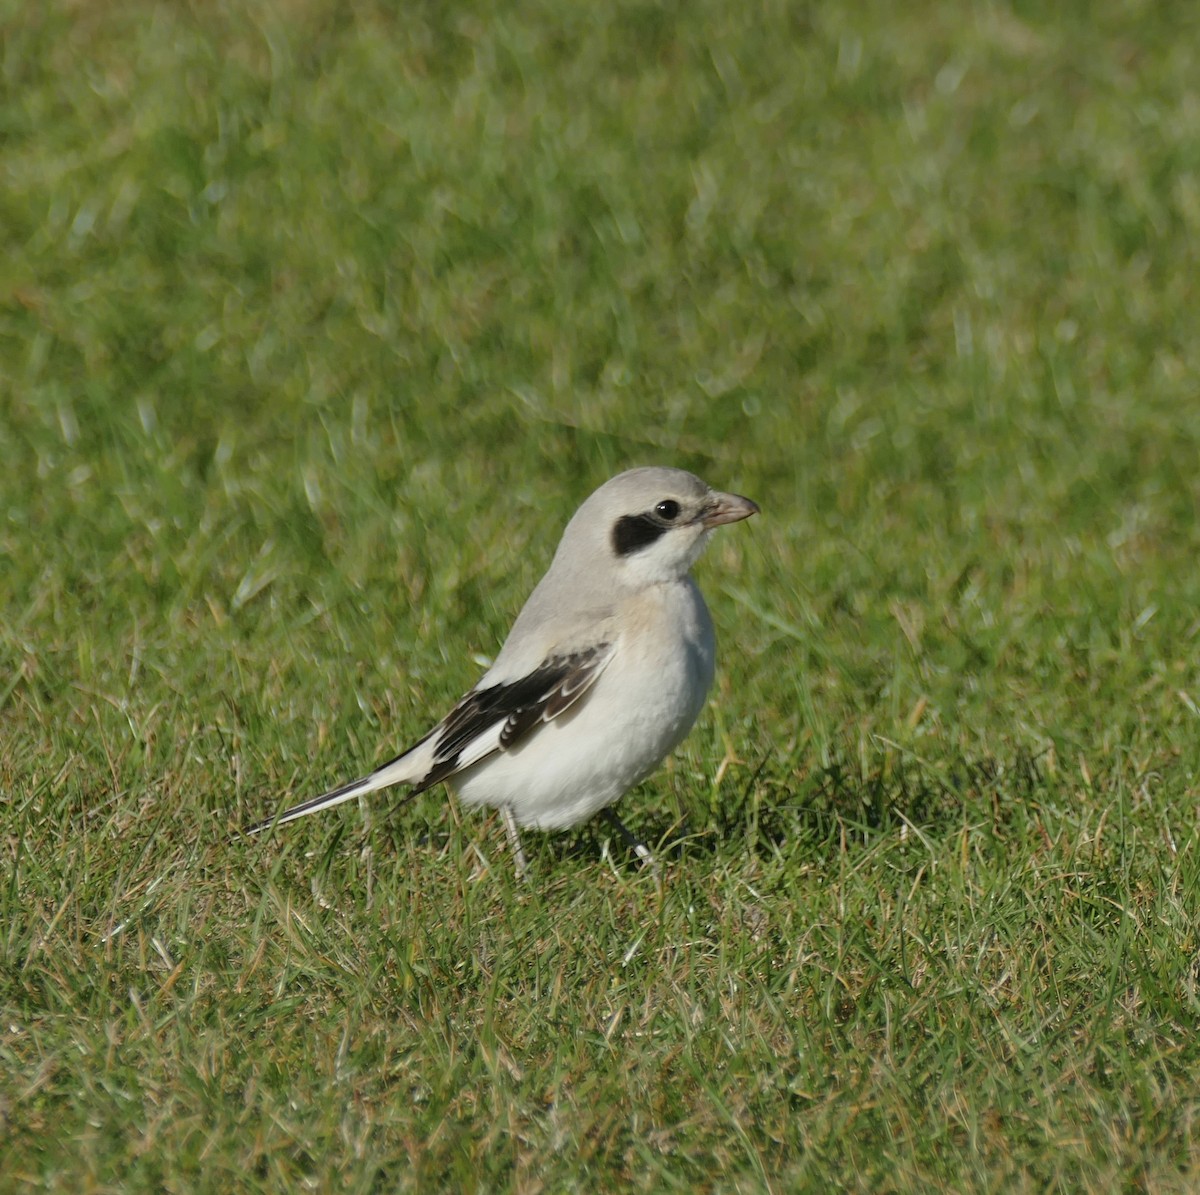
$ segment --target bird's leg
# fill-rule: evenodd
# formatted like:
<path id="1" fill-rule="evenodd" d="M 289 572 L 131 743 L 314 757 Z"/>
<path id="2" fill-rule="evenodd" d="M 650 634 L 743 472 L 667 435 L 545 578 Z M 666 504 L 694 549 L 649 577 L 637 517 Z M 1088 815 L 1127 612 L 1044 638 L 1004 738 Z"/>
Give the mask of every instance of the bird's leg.
<path id="1" fill-rule="evenodd" d="M 611 807 L 606 807 L 601 811 L 606 820 L 620 835 L 628 847 L 634 851 L 645 867 L 649 869 L 655 880 L 661 885 L 662 878 L 659 866 L 654 856 L 647 846 L 632 833 L 621 821 Z"/>
<path id="2" fill-rule="evenodd" d="M 503 805 L 501 809 L 503 816 L 508 844 L 518 878 L 523 880 L 527 878 L 528 865 L 521 841 L 518 826 L 512 810 L 508 805 Z"/>

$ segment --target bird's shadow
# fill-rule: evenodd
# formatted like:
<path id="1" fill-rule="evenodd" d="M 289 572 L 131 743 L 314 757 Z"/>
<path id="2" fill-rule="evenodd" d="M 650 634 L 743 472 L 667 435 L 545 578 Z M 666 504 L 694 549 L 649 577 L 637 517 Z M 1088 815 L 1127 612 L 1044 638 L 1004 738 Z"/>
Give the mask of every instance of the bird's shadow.
<path id="1" fill-rule="evenodd" d="M 993 755 L 960 758 L 935 769 L 914 759 L 883 758 L 864 768 L 859 760 L 835 757 L 818 767 L 785 773 L 780 761 L 765 754 L 740 787 L 714 807 L 682 812 L 678 817 L 640 808 L 628 826 L 662 862 L 709 859 L 731 851 L 767 859 L 802 842 L 817 851 L 840 848 L 848 826 L 873 837 L 916 827 L 934 837 L 961 830 L 964 806 L 974 805 L 980 815 L 1000 830 L 1053 783 L 1041 755 L 1019 748 L 1006 758 Z M 601 857 L 606 848 L 617 861 L 637 862 L 635 854 L 599 819 L 593 819 L 567 837 L 550 838 L 548 847 L 557 857 L 586 860 Z"/>

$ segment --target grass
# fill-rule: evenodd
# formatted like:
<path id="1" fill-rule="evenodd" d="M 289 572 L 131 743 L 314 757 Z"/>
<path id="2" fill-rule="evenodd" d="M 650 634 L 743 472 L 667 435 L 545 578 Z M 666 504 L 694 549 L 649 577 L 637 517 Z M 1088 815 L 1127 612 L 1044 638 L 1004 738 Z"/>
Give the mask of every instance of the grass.
<path id="1" fill-rule="evenodd" d="M 4 3 L 0 87 L 0 1188 L 60 1191 L 397 1190 L 1191 1190 L 1200 1158 L 1197 845 L 1200 373 L 1200 124 L 1196 16 L 1189 4 L 661 5 L 333 5 L 317 0 L 237 5 Z M 227 836 L 285 800 L 359 773 L 416 736 L 479 675 L 585 493 L 622 466 L 676 463 L 759 500 L 764 517 L 722 532 L 699 569 L 721 640 L 715 697 L 675 760 L 622 804 L 622 817 L 664 851 L 664 893 L 596 826 L 530 840 L 533 884 L 515 882 L 495 817 L 462 816 L 436 791 L 393 816 L 387 796 L 248 842 Z"/>

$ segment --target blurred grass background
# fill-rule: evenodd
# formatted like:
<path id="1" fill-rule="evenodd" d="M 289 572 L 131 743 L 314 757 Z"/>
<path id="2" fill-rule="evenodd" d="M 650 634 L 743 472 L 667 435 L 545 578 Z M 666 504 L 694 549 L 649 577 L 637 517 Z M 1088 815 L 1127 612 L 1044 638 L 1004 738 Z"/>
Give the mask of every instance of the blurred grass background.
<path id="1" fill-rule="evenodd" d="M 1200 15 L 1188 3 L 650 4 L 129 3 L 0 2 L 0 956 L 0 1178 L 5 1189 L 226 1191 L 230 1189 L 1189 1190 L 1197 1161 L 1197 506 L 1200 451 Z M 670 860 L 665 896 L 596 830 L 532 840 L 534 885 L 515 883 L 495 819 L 458 816 L 439 791 L 391 819 L 386 796 L 251 843 L 225 837 L 276 804 L 362 772 L 416 736 L 479 675 L 582 497 L 621 467 L 673 463 L 760 501 L 764 517 L 720 534 L 699 570 L 722 641 L 715 698 L 677 758 L 621 808 Z"/>

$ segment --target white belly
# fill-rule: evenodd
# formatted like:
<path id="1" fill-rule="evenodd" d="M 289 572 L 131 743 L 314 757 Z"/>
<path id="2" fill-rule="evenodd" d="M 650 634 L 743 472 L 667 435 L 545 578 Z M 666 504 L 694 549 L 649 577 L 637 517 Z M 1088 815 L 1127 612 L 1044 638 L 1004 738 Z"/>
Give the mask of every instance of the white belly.
<path id="1" fill-rule="evenodd" d="M 491 756 L 456 776 L 452 784 L 464 806 L 509 806 L 521 826 L 548 829 L 568 828 L 589 818 L 647 777 L 689 732 L 702 707 L 713 678 L 714 644 L 711 621 L 699 591 L 690 580 L 661 587 L 618 643 L 612 660 L 583 700 L 559 717 L 538 727 L 514 748 Z"/>

